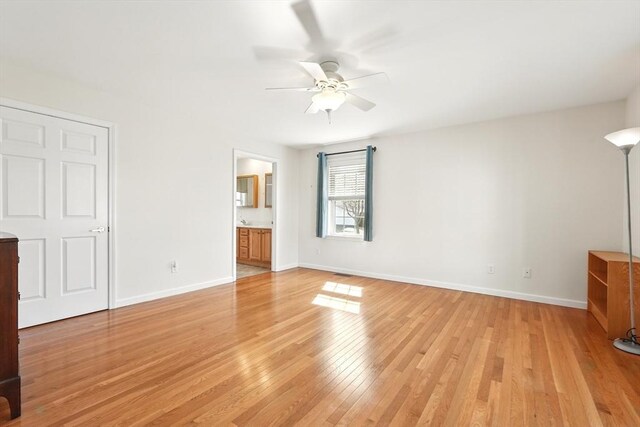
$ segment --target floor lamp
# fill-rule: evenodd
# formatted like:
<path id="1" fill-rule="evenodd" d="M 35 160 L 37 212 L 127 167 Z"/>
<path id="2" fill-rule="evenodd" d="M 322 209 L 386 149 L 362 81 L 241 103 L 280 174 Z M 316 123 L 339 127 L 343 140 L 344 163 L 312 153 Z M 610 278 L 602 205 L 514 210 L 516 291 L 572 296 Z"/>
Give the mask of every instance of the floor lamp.
<path id="1" fill-rule="evenodd" d="M 634 289 L 632 239 L 631 214 L 630 188 L 629 169 L 629 154 L 632 148 L 640 142 L 640 127 L 636 127 L 623 130 L 606 135 L 605 139 L 617 146 L 625 154 L 626 176 L 627 202 L 628 218 L 627 216 L 629 240 L 628 242 L 629 250 L 629 271 L 630 327 L 625 338 L 618 338 L 614 340 L 613 345 L 620 350 L 633 354 L 640 355 L 640 344 L 639 337 L 636 335 L 634 305 Z"/>

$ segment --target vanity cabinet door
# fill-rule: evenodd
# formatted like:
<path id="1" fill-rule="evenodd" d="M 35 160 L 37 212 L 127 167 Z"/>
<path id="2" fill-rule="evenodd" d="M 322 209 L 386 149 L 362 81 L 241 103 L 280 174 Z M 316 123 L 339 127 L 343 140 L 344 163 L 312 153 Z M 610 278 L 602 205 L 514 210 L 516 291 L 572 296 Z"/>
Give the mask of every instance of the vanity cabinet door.
<path id="1" fill-rule="evenodd" d="M 249 259 L 253 261 L 261 261 L 262 255 L 262 250 L 261 252 L 262 247 L 261 243 L 262 231 L 261 229 L 249 229 Z"/>
<path id="2" fill-rule="evenodd" d="M 265 229 L 262 233 L 262 238 L 261 242 L 262 244 L 262 256 L 261 260 L 265 262 L 270 262 L 271 260 L 272 234 L 271 230 Z"/>

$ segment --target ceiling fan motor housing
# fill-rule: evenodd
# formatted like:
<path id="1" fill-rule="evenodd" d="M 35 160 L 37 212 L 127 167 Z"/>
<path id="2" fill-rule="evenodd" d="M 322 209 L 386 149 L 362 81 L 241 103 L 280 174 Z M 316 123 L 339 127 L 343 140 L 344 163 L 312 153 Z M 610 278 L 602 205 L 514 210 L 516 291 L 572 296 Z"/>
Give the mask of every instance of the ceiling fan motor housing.
<path id="1" fill-rule="evenodd" d="M 320 89 L 325 89 L 342 90 L 347 89 L 348 86 L 343 84 L 344 78 L 339 74 L 337 72 L 339 68 L 339 63 L 334 61 L 323 61 L 320 65 L 324 72 L 327 78 L 327 81 L 316 81 L 316 87 Z"/>
<path id="2" fill-rule="evenodd" d="M 333 60 L 327 60 L 320 63 L 321 68 L 326 72 L 337 72 L 340 67 L 339 63 L 337 61 Z"/>

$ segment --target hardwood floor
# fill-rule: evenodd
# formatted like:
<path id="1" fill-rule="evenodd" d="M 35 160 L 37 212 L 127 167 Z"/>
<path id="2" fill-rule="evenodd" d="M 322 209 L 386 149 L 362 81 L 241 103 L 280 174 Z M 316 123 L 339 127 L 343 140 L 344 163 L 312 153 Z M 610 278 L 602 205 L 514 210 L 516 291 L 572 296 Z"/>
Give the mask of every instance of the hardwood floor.
<path id="1" fill-rule="evenodd" d="M 357 277 L 347 277 L 306 269 L 296 269 L 276 274 L 264 274 L 226 285 L 152 302 L 84 316 L 21 331 L 21 370 L 23 381 L 23 417 L 9 423 L 6 401 L 0 404 L 0 424 L 45 426 L 50 425 L 93 426 L 102 424 L 121 425 L 293 425 L 375 424 L 384 425 L 576 425 L 640 425 L 640 358 L 614 350 L 603 331 L 587 311 Z"/>

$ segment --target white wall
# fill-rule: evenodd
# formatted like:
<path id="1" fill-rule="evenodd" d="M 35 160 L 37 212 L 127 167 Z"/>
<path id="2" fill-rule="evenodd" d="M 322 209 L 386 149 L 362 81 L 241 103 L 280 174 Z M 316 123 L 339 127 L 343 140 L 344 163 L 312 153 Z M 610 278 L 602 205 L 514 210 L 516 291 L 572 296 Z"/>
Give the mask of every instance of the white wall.
<path id="1" fill-rule="evenodd" d="M 278 145 L 234 140 L 234 135 L 222 132 L 212 120 L 208 122 L 199 121 L 180 112 L 182 105 L 143 105 L 133 100 L 121 98 L 69 81 L 4 62 L 0 68 L 0 96 L 117 123 L 117 170 L 116 217 L 117 283 L 116 296 L 119 304 L 127 304 L 230 280 L 235 256 L 232 252 L 233 214 L 233 148 L 280 159 L 278 207 L 277 270 L 296 265 L 298 252 L 297 151 Z M 170 263 L 174 258 L 179 262 L 179 273 L 170 273 Z"/>
<path id="2" fill-rule="evenodd" d="M 511 118 L 411 134 L 382 137 L 371 140 L 321 148 L 327 152 L 364 147 L 370 142 L 378 147 L 374 162 L 374 241 L 370 243 L 315 238 L 315 212 L 316 148 L 300 153 L 300 263 L 305 266 L 425 284 L 472 290 L 580 307 L 586 307 L 586 262 L 588 249 L 620 250 L 622 238 L 622 170 L 619 151 L 604 140 L 603 135 L 624 127 L 625 107 L 623 101 L 599 105 Z M 522 277 L 523 267 L 533 268 L 533 277 L 527 280 Z M 487 274 L 487 264 L 495 264 L 495 274 Z"/>
<path id="3" fill-rule="evenodd" d="M 236 217 L 237 221 L 244 219 L 251 225 L 268 226 L 272 226 L 273 208 L 265 208 L 265 173 L 272 173 L 272 163 L 254 159 L 246 158 L 239 158 L 237 164 L 237 175 L 258 175 L 258 208 L 236 207 Z"/>
<path id="4" fill-rule="evenodd" d="M 630 154 L 630 182 L 632 209 L 632 219 L 633 251 L 636 256 L 640 253 L 640 147 L 635 147 Z M 625 128 L 636 127 L 640 127 L 640 85 L 638 85 L 630 94 L 626 102 L 626 119 Z M 626 206 L 625 204 L 624 227 L 624 245 L 625 251 L 628 251 L 628 236 L 626 218 Z"/>
<path id="5" fill-rule="evenodd" d="M 114 122 L 118 127 L 117 154 L 117 297 L 121 305 L 230 280 L 232 263 L 233 199 L 233 147 L 279 159 L 277 270 L 301 264 L 421 283 L 480 287 L 491 293 L 536 295 L 550 298 L 552 302 L 578 305 L 585 300 L 586 251 L 591 248 L 623 250 L 622 178 L 620 153 L 601 139 L 604 134 L 630 126 L 624 116 L 639 117 L 621 102 L 527 116 L 371 140 L 376 145 L 375 242 L 357 243 L 314 238 L 316 149 L 299 152 L 279 145 L 236 140 L 234 134 L 222 131 L 215 123 L 201 121 L 180 112 L 180 105 L 145 105 L 67 80 L 5 63 L 0 64 L 0 96 Z M 364 146 L 368 141 L 323 148 L 327 151 Z M 521 279 L 521 269 L 533 267 L 533 279 Z M 176 258 L 181 271 L 171 275 L 169 265 Z M 488 263 L 495 264 L 495 275 L 485 274 Z M 637 106 L 638 88 L 628 103 Z"/>

